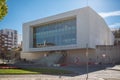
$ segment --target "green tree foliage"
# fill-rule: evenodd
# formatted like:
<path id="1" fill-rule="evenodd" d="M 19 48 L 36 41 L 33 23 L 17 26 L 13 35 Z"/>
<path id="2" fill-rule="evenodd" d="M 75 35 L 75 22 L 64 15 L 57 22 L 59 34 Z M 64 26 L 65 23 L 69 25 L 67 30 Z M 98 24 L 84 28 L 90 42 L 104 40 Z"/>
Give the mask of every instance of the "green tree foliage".
<path id="1" fill-rule="evenodd" d="M 120 38 L 120 27 L 119 29 L 114 31 L 113 34 L 114 34 L 115 38 Z"/>
<path id="2" fill-rule="evenodd" d="M 2 20 L 7 13 L 8 12 L 8 8 L 6 4 L 6 0 L 0 0 L 0 20 Z"/>

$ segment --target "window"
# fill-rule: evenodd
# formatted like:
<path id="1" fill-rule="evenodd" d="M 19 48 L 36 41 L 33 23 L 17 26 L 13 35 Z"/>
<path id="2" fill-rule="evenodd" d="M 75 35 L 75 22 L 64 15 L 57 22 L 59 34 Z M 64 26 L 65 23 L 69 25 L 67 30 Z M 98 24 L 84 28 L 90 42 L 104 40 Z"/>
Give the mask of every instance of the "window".
<path id="1" fill-rule="evenodd" d="M 49 24 L 38 26 L 40 27 L 34 27 L 33 30 L 33 47 L 41 47 L 50 46 L 54 46 L 67 45 L 76 44 L 76 18 L 72 18 L 74 19 L 65 20 Z"/>

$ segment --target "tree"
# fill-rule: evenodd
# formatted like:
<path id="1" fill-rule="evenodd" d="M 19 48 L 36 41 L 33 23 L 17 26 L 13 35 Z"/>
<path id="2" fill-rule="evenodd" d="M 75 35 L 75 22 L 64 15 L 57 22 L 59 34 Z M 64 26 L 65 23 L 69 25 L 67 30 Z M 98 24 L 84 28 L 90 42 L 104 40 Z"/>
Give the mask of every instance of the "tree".
<path id="1" fill-rule="evenodd" d="M 113 32 L 113 33 L 115 37 L 116 38 L 120 38 L 120 28 L 116 30 Z"/>
<path id="2" fill-rule="evenodd" d="M 2 20 L 7 13 L 8 12 L 8 8 L 6 4 L 6 0 L 0 0 L 0 20 Z"/>

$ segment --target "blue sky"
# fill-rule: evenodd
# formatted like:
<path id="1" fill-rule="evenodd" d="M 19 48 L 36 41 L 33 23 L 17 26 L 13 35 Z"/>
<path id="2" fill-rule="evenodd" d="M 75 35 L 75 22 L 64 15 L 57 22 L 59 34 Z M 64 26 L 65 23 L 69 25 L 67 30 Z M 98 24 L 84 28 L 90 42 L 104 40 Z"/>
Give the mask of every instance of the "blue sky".
<path id="1" fill-rule="evenodd" d="M 0 29 L 8 28 L 17 30 L 19 34 L 22 34 L 22 25 L 24 22 L 28 22 L 29 21 L 34 20 L 45 17 L 53 15 L 60 13 L 61 13 L 71 10 L 81 8 L 87 6 L 87 0 L 7 0 L 8 9 L 8 13 L 4 19 L 0 22 Z M 88 0 L 88 5 L 92 8 L 104 18 L 106 22 L 109 26 L 111 28 L 115 28 L 120 27 L 120 0 Z"/>

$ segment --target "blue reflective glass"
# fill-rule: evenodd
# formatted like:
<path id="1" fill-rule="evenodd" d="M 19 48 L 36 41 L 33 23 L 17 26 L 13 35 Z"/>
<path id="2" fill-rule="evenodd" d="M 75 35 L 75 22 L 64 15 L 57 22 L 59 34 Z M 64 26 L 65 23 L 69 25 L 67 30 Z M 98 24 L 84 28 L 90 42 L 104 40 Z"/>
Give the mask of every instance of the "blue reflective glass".
<path id="1" fill-rule="evenodd" d="M 76 19 L 74 18 L 72 19 L 60 21 L 53 23 L 48 24 L 39 26 L 38 27 L 34 27 L 33 30 L 34 39 L 32 40 L 34 40 L 33 43 L 34 44 L 33 47 L 38 47 L 53 46 L 68 45 L 72 44 L 76 44 Z"/>

